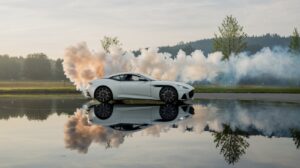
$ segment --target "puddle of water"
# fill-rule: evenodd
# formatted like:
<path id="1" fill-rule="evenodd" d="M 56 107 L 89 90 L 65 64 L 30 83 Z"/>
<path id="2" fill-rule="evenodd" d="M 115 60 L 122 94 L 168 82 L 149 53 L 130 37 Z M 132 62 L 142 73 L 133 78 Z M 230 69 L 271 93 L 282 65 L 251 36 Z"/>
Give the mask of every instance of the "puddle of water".
<path id="1" fill-rule="evenodd" d="M 297 167 L 300 163 L 300 104 L 286 103 L 276 103 L 256 101 L 203 100 L 190 105 L 175 106 L 171 105 L 102 105 L 87 103 L 83 100 L 56 98 L 39 100 L 35 99 L 24 99 L 2 98 L 0 102 L 0 144 L 1 152 L 0 159 L 1 167 L 111 167 L 255 167 Z"/>

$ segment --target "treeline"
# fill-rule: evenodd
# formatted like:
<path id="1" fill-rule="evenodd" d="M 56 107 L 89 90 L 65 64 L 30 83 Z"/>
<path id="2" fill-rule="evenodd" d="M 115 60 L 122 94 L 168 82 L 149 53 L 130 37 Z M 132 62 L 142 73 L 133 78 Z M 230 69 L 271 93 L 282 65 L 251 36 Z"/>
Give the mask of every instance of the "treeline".
<path id="1" fill-rule="evenodd" d="M 189 55 L 197 49 L 202 50 L 205 55 L 212 52 L 219 51 L 223 54 L 222 60 L 229 60 L 230 56 L 243 52 L 248 52 L 249 54 L 253 54 L 259 51 L 265 47 L 274 48 L 272 47 L 280 46 L 285 48 L 289 48 L 290 52 L 300 54 L 300 36 L 296 27 L 290 37 L 282 37 L 276 34 L 267 34 L 259 37 L 255 36 L 248 36 L 246 32 L 243 31 L 243 27 L 238 22 L 236 18 L 231 15 L 225 17 L 221 24 L 218 28 L 219 32 L 214 35 L 215 37 L 211 39 L 206 39 L 193 42 L 188 42 L 186 43 L 182 42 L 174 46 L 170 46 L 160 47 L 159 50 L 161 52 L 166 52 L 170 53 L 173 57 L 177 54 L 179 50 L 183 50 L 187 54 Z"/>
<path id="2" fill-rule="evenodd" d="M 45 54 L 41 53 L 33 53 L 35 54 L 30 54 L 25 57 L 13 57 L 6 55 L 0 55 L 0 80 L 66 80 L 66 78 L 63 71 L 63 67 L 62 64 L 63 60 L 61 59 L 53 60 L 48 58 Z"/>
<path id="3" fill-rule="evenodd" d="M 243 51 L 249 52 L 249 54 L 253 54 L 261 50 L 262 48 L 267 47 L 274 48 L 272 47 L 278 46 L 285 47 L 289 47 L 291 37 L 283 37 L 277 34 L 264 34 L 266 35 L 258 36 L 250 36 L 245 38 L 247 45 L 245 49 Z M 213 38 L 209 39 L 206 39 L 189 42 L 183 43 L 185 42 L 181 42 L 176 45 L 172 46 L 165 46 L 159 47 L 159 51 L 162 52 L 167 52 L 172 54 L 172 56 L 176 56 L 179 50 L 182 50 L 186 52 L 186 54 L 190 54 L 195 50 L 202 50 L 205 55 L 209 54 L 209 53 L 213 52 Z"/>
<path id="4" fill-rule="evenodd" d="M 54 114 L 59 115 L 73 115 L 74 113 L 74 109 L 81 107 L 84 102 L 84 100 L 80 99 L 50 99 L 52 98 L 46 99 L 48 98 L 42 99 L 16 99 L 12 97 L 13 98 L 1 99 L 0 102 L 0 107 L 7 107 L 7 105 L 10 105 L 10 108 L 0 108 L 0 120 L 8 120 L 12 118 L 18 118 L 25 117 L 29 120 L 41 120 L 39 121 L 46 120 L 50 115 Z M 50 108 L 45 108 L 45 107 L 49 107 Z"/>

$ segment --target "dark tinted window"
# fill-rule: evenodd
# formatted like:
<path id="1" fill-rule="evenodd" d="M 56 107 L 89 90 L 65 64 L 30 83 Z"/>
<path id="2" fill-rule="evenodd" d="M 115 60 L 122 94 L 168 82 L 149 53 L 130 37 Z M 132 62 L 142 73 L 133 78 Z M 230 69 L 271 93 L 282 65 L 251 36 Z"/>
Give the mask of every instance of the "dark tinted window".
<path id="1" fill-rule="evenodd" d="M 120 75 L 116 75 L 109 78 L 115 80 L 120 81 L 147 81 L 149 80 L 143 77 L 138 75 L 128 74 L 124 74 Z"/>
<path id="2" fill-rule="evenodd" d="M 132 75 L 131 74 L 127 74 L 126 76 L 125 74 L 124 81 L 132 81 Z"/>
<path id="3" fill-rule="evenodd" d="M 124 79 L 124 81 L 148 81 L 146 78 L 136 75 L 131 74 L 127 74 Z"/>
<path id="4" fill-rule="evenodd" d="M 123 80 L 125 75 L 117 75 L 110 77 L 110 79 L 121 81 Z"/>

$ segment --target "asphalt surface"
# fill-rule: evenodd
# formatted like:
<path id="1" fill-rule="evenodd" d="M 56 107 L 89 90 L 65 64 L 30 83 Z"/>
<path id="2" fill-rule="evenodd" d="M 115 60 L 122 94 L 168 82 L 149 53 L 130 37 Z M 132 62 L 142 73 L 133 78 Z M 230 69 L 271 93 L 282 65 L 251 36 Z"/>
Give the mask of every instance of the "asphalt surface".
<path id="1" fill-rule="evenodd" d="M 300 103 L 300 94 L 289 94 L 281 93 L 283 94 L 273 93 L 195 93 L 194 99 L 216 99 L 235 100 L 251 100 L 268 101 L 287 102 Z"/>

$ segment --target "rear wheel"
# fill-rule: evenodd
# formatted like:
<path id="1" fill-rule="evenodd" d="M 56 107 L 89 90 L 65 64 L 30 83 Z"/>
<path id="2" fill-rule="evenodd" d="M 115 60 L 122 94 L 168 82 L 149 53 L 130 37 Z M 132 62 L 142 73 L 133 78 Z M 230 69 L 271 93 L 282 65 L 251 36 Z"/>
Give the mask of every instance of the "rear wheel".
<path id="1" fill-rule="evenodd" d="M 112 92 L 111 91 L 108 87 L 104 86 L 101 86 L 97 88 L 94 94 L 95 99 L 99 100 L 98 101 L 103 103 L 111 101 L 113 98 Z"/>
<path id="2" fill-rule="evenodd" d="M 163 87 L 160 92 L 160 99 L 166 103 L 176 103 L 178 100 L 178 94 L 176 89 L 172 87 L 168 86 L 164 87 Z"/>

